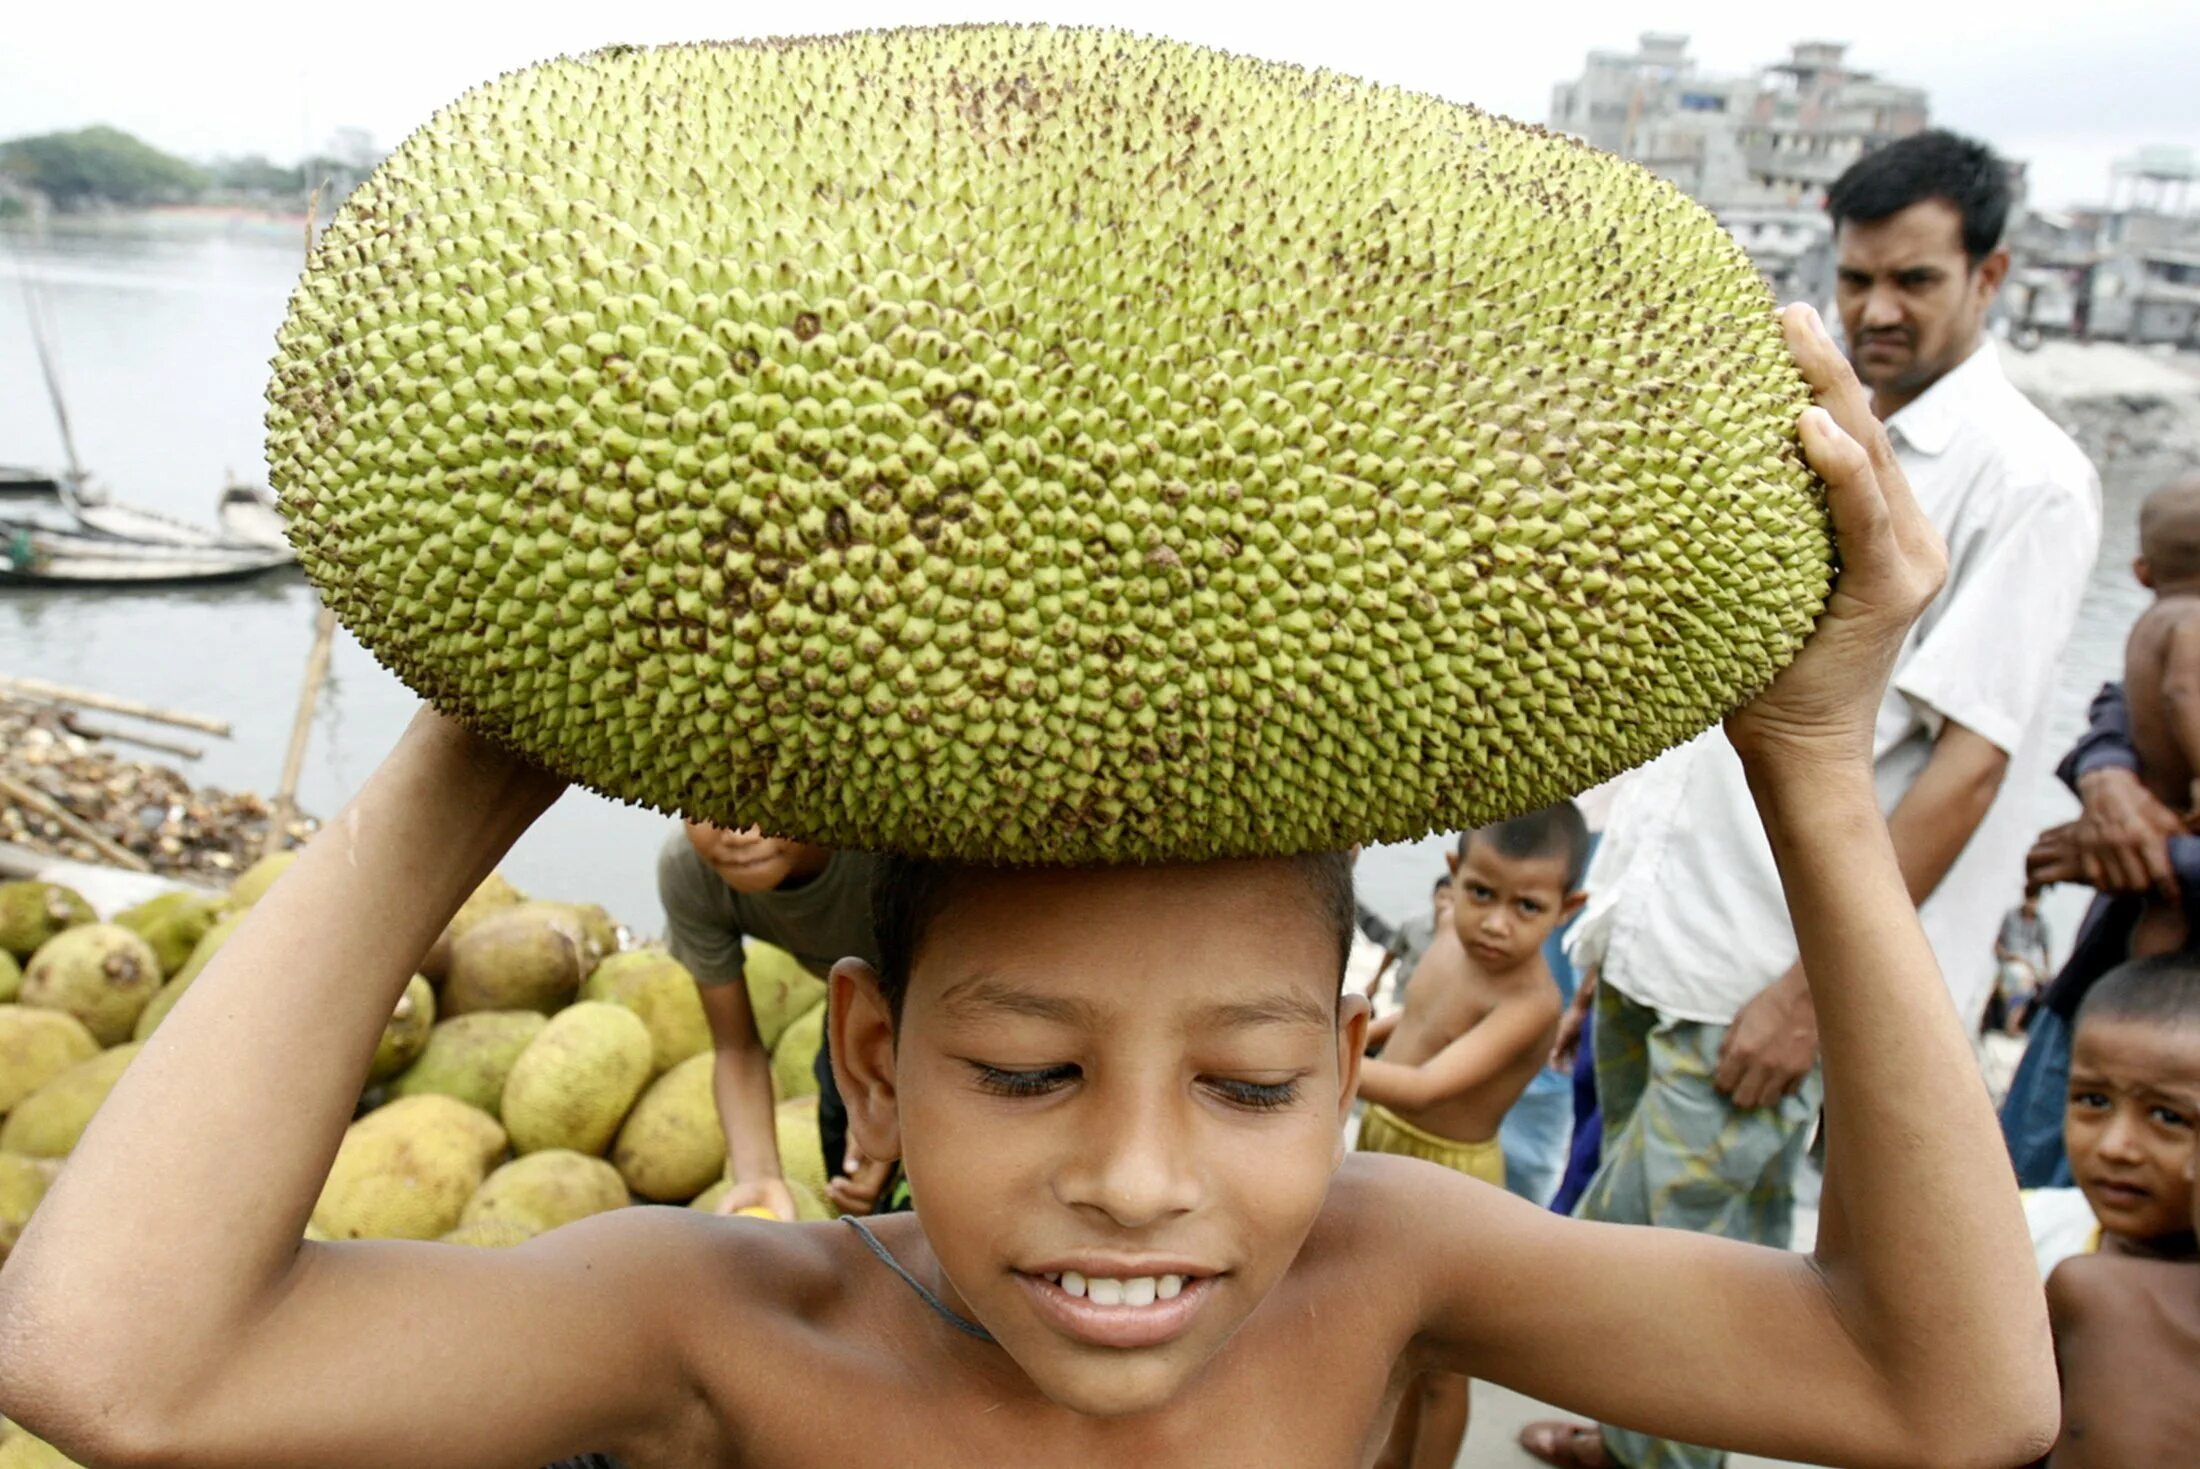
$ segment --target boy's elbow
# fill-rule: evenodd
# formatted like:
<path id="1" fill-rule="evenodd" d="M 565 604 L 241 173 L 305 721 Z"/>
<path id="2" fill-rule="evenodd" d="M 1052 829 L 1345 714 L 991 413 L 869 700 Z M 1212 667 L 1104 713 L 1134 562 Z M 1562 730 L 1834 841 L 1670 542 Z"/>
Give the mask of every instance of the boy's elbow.
<path id="1" fill-rule="evenodd" d="M 2054 1447 L 2061 1430 L 2060 1384 L 2050 1354 L 2044 1364 L 2008 1372 L 1996 1391 L 1986 1378 L 1976 1381 L 1961 1403 L 1953 1403 L 1944 1395 L 1916 1406 L 1905 1434 L 1906 1452 L 1896 1452 L 1887 1461 L 1890 1465 L 1926 1463 L 1951 1469 L 2013 1469 L 2042 1461 Z"/>
<path id="2" fill-rule="evenodd" d="M 182 1440 L 174 1424 L 160 1422 L 151 1386 L 115 1353 L 84 1347 L 81 1337 L 43 1311 L 18 1274 L 13 1282 L 0 1273 L 0 1420 L 15 1423 L 77 1461 L 110 1469 L 140 1469 L 185 1462 L 176 1445 Z"/>

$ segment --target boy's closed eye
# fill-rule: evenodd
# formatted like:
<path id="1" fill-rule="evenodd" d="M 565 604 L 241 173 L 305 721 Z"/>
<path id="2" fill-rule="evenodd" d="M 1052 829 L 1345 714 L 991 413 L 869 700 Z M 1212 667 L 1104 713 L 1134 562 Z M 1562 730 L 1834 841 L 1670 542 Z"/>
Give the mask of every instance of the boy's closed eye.
<path id="1" fill-rule="evenodd" d="M 1082 1079 L 1082 1067 L 1072 1064 L 1035 1068 L 1008 1068 L 968 1059 L 979 1090 L 996 1095 L 1015 1098 L 1038 1097 L 1057 1093 Z M 1272 1111 L 1290 1106 L 1300 1098 L 1304 1073 L 1273 1081 L 1261 1081 L 1238 1077 L 1202 1074 L 1198 1079 L 1199 1084 L 1226 1102 L 1251 1111 Z"/>

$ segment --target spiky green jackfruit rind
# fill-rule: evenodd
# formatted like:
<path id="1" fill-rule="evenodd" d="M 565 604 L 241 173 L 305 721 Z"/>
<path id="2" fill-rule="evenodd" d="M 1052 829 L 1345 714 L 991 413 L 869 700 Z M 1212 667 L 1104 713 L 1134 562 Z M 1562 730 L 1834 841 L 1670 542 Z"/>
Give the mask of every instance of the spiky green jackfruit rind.
<path id="1" fill-rule="evenodd" d="M 1831 546 L 1821 487 L 1801 458 L 1795 420 L 1810 401 L 1750 261 L 1704 210 L 1647 172 L 1571 140 L 1397 88 L 1114 32 L 988 26 L 591 54 L 506 74 L 440 111 L 353 194 L 320 242 L 281 330 L 268 411 L 270 464 L 305 568 L 347 625 L 411 686 L 468 724 L 613 797 L 824 843 L 1003 861 L 1161 860 L 1311 850 L 1474 825 L 1573 793 L 1695 734 L 1766 684 L 1800 647 L 1828 592 Z"/>

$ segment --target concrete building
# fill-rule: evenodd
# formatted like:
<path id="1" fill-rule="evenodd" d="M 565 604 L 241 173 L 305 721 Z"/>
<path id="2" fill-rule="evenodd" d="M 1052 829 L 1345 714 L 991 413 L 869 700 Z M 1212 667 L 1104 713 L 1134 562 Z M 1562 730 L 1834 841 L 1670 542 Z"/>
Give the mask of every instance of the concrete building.
<path id="1" fill-rule="evenodd" d="M 1927 93 L 1849 67 L 1843 43 L 1797 42 L 1786 59 L 1745 75 L 1723 76 L 1697 71 L 1684 34 L 1645 32 L 1634 51 L 1591 51 L 1581 77 L 1554 87 L 1549 126 L 1644 165 L 1711 209 L 1744 246 L 1781 298 L 1828 302 L 1834 285 L 1831 227 L 1822 210 L 1826 187 L 1862 154 L 1928 126 Z"/>

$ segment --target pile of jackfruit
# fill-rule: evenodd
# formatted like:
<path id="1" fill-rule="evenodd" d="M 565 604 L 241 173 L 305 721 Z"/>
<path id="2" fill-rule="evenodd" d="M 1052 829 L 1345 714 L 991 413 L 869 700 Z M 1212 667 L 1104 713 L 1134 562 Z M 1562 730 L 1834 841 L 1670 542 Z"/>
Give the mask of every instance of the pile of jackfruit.
<path id="1" fill-rule="evenodd" d="M 404 990 L 378 1043 L 364 1092 L 312 1216 L 309 1239 L 401 1238 L 478 1245 L 509 1245 L 593 1213 L 643 1202 L 714 1205 L 723 1192 L 727 1147 L 713 1098 L 711 1035 L 693 977 L 661 947 L 624 947 L 621 928 L 597 905 L 532 900 L 494 874 L 465 902 Z M 286 852 L 243 873 L 228 893 L 172 891 L 104 921 L 77 892 L 44 881 L 0 883 L 0 1262 L 106 1097 L 173 1007 L 291 858 Z M 779 1152 L 802 1218 L 828 1218 L 812 1065 L 823 1036 L 825 986 L 782 950 L 751 944 L 747 969 L 752 1012 L 772 1058 Z"/>

